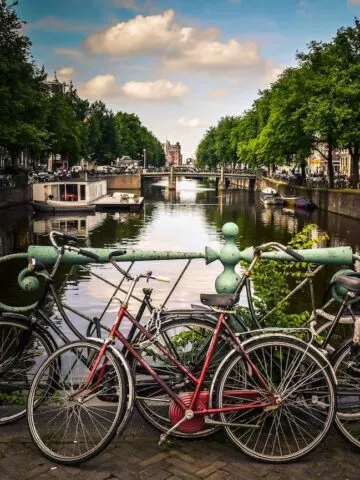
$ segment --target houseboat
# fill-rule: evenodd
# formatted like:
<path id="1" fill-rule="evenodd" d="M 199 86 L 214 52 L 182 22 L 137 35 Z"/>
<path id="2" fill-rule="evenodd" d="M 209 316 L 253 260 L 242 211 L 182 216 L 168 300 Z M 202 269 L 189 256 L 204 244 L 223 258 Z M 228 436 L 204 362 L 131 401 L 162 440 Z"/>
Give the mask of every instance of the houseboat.
<path id="1" fill-rule="evenodd" d="M 32 205 L 36 211 L 55 213 L 60 212 L 88 212 L 97 209 L 93 202 L 107 194 L 107 184 L 106 180 L 94 181 L 70 181 L 37 183 L 32 185 Z"/>
<path id="2" fill-rule="evenodd" d="M 271 205 L 283 205 L 284 201 L 280 194 L 275 190 L 271 188 L 266 188 L 261 191 L 260 197 L 260 201 L 266 206 Z"/>

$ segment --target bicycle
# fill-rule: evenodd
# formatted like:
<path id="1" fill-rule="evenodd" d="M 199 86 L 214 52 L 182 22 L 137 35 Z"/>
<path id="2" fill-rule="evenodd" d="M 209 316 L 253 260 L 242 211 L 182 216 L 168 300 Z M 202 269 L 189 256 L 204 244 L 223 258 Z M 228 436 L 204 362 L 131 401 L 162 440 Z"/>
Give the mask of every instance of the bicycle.
<path id="1" fill-rule="evenodd" d="M 88 339 L 63 346 L 51 355 L 38 370 L 29 391 L 27 417 L 31 436 L 37 446 L 46 457 L 58 463 L 68 465 L 80 463 L 93 457 L 102 451 L 116 435 L 124 430 L 133 410 L 135 393 L 134 371 L 122 352 L 114 347 L 115 340 L 121 341 L 128 356 L 142 368 L 134 370 L 139 375 L 148 375 L 171 400 L 168 410 L 168 418 L 171 425 L 160 437 L 160 444 L 173 432 L 198 433 L 209 425 L 223 428 L 233 443 L 246 454 L 259 460 L 274 462 L 287 462 L 303 457 L 317 447 L 326 436 L 335 415 L 336 399 L 334 387 L 335 378 L 329 361 L 312 343 L 289 334 L 304 335 L 310 332 L 306 329 L 291 329 L 245 332 L 252 337 L 241 342 L 241 334 L 235 334 L 227 321 L 237 302 L 246 278 L 260 258 L 261 247 L 257 247 L 257 254 L 244 274 L 235 294 L 201 295 L 201 301 L 218 314 L 216 326 L 205 352 L 201 345 L 202 367 L 197 377 L 172 351 L 172 342 L 164 346 L 158 340 L 161 331 L 160 323 L 153 333 L 139 323 L 127 309 L 129 300 L 137 282 L 142 278 L 159 280 L 151 274 L 133 276 L 127 295 L 120 308 L 107 339 Z M 219 341 L 233 347 L 209 378 L 207 373 Z M 132 345 L 120 331 L 120 325 L 125 317 L 141 332 L 138 342 Z M 183 347 L 183 352 L 191 359 L 193 342 L 198 341 L 198 331 L 194 329 L 182 344 L 182 335 L 175 337 Z M 184 385 L 184 391 L 179 393 L 175 390 L 179 383 Z"/>
<path id="2" fill-rule="evenodd" d="M 0 318 L 0 425 L 14 422 L 25 416 L 26 412 L 25 405 L 29 388 L 36 371 L 43 362 L 47 358 L 58 348 L 57 337 L 64 345 L 72 341 L 50 317 L 46 310 L 49 297 L 53 300 L 58 309 L 62 319 L 76 338 L 83 339 L 94 334 L 99 338 L 105 333 L 109 333 L 109 328 L 101 323 L 104 314 L 111 302 L 111 297 L 100 317 L 91 318 L 62 301 L 59 297 L 54 286 L 54 281 L 63 256 L 65 251 L 72 251 L 98 261 L 97 255 L 84 249 L 76 247 L 77 237 L 57 231 L 51 231 L 50 236 L 51 243 L 57 251 L 57 258 L 50 274 L 46 269 L 44 265 L 32 259 L 28 267 L 21 274 L 24 281 L 28 281 L 27 275 L 33 275 L 37 278 L 43 278 L 45 282 L 42 293 L 38 301 L 28 307 L 24 307 L 23 311 L 31 310 L 31 314 L 27 316 L 8 312 L 1 313 Z M 174 325 L 192 325 L 199 326 L 210 335 L 213 329 L 207 324 L 212 320 L 208 315 L 208 323 L 204 322 L 204 315 L 199 319 L 196 311 L 177 310 L 163 311 L 166 304 L 188 266 L 188 262 L 174 286 L 158 311 L 151 303 L 152 289 L 147 288 L 143 290 L 143 297 L 131 296 L 140 303 L 136 317 L 139 322 L 146 309 L 153 315 L 161 316 L 165 331 L 170 330 Z M 144 392 L 137 402 L 141 415 L 155 427 L 161 428 L 162 421 L 147 403 Z M 66 310 L 76 314 L 90 323 L 84 336 L 66 314 Z M 125 292 L 121 285 L 132 265 L 131 263 L 127 271 L 120 269 L 125 275 L 117 286 L 93 272 L 93 275 L 114 287 L 114 295 L 119 291 Z M 137 331 L 133 328 L 129 333 L 128 340 L 132 342 Z M 121 255 L 126 250 L 116 250 L 112 254 Z M 2 309 L 11 310 L 12 307 L 2 304 Z M 214 429 L 210 429 L 202 435 L 213 433 Z M 59 245 L 59 239 L 69 244 Z"/>
<path id="3" fill-rule="evenodd" d="M 25 404 L 29 387 L 36 370 L 45 359 L 58 348 L 55 335 L 64 343 L 69 343 L 70 340 L 56 323 L 52 321 L 46 311 L 49 297 L 54 301 L 62 318 L 76 338 L 85 338 L 73 324 L 66 313 L 65 308 L 79 313 L 61 301 L 54 287 L 54 280 L 62 259 L 65 249 L 69 248 L 76 249 L 76 247 L 64 245 L 59 247 L 57 243 L 57 238 L 74 243 L 78 240 L 75 236 L 53 231 L 50 235 L 51 242 L 58 252 L 58 256 L 50 274 L 43 265 L 33 259 L 29 264 L 27 269 L 21 274 L 26 283 L 28 274 L 35 275 L 35 277 L 44 279 L 43 291 L 38 301 L 23 310 L 32 309 L 31 314 L 28 316 L 6 312 L 2 312 L 0 318 L 0 425 L 13 422 L 25 416 Z M 108 332 L 108 328 L 101 325 L 99 319 L 95 318 L 91 319 L 83 315 L 81 316 L 90 322 L 88 332 L 96 333 L 100 337 L 102 330 Z M 77 249 L 79 254 L 92 254 L 83 249 Z"/>
<path id="4" fill-rule="evenodd" d="M 315 315 L 310 319 L 312 330 L 316 333 L 320 348 L 328 352 L 329 359 L 333 366 L 338 381 L 337 394 L 337 410 L 335 420 L 335 424 L 340 434 L 349 442 L 356 447 L 360 447 L 360 317 L 354 312 L 352 305 L 357 303 L 360 299 L 360 274 L 349 271 L 341 271 L 334 278 L 329 287 L 328 291 L 335 289 L 332 293 L 332 298 L 325 304 L 324 308 L 314 312 L 319 316 L 320 322 Z M 340 323 L 352 324 L 353 328 L 353 333 L 351 337 L 344 340 L 337 349 L 330 343 L 337 327 Z M 334 315 L 330 315 L 325 309 L 336 301 L 341 304 Z M 325 332 L 325 337 L 318 337 Z M 348 315 L 343 314 L 348 311 Z"/>

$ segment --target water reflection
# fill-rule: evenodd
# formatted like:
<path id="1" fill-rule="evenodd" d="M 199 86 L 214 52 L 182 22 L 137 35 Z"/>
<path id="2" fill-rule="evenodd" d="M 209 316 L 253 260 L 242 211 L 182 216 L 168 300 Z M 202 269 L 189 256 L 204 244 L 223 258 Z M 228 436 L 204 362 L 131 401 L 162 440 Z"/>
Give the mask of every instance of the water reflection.
<path id="1" fill-rule="evenodd" d="M 317 224 L 322 231 L 326 231 L 331 238 L 329 246 L 350 245 L 356 251 L 360 251 L 360 239 L 358 233 L 358 221 L 319 210 L 309 211 L 270 207 L 266 209 L 259 201 L 258 194 L 245 191 L 227 191 L 219 194 L 211 185 L 184 178 L 178 179 L 176 191 L 168 189 L 168 179 L 164 178 L 153 183 L 147 182 L 144 189 L 145 203 L 141 213 L 102 213 L 48 217 L 32 216 L 32 211 L 23 208 L 8 210 L 0 212 L 0 254 L 5 255 L 12 252 L 26 250 L 28 244 L 49 244 L 48 232 L 53 229 L 74 233 L 81 238 L 80 244 L 95 247 L 121 247 L 154 250 L 204 251 L 205 245 L 220 249 L 222 244 L 221 226 L 228 221 L 236 222 L 240 230 L 238 241 L 240 249 L 272 240 L 287 243 L 294 234 L 310 223 Z M 85 272 L 77 272 L 61 291 L 61 295 L 67 302 L 91 316 L 98 315 L 114 290 Z M 214 280 L 223 268 L 218 261 L 206 267 L 203 259 L 192 262 L 186 275 L 180 284 L 169 306 L 185 307 L 192 303 L 198 303 L 199 293 L 214 291 Z M 20 297 L 15 278 L 20 269 L 12 264 L 1 268 L 2 300 L 13 304 L 26 303 L 27 296 L 22 293 Z M 162 262 L 138 262 L 133 268 L 133 272 L 152 270 L 159 275 L 169 276 L 174 282 L 184 263 L 180 261 Z M 93 266 L 95 272 L 100 273 L 114 283 L 119 282 L 119 274 L 109 265 Z M 160 284 L 151 285 L 154 289 L 153 299 L 155 304 L 160 304 L 172 285 Z M 106 321 L 111 321 L 118 306 L 114 302 L 106 316 Z M 65 275 L 69 269 L 61 268 L 59 282 L 65 279 Z M 319 299 L 324 290 L 323 282 L 319 287 Z M 136 293 L 141 296 L 142 283 Z"/>
<path id="2" fill-rule="evenodd" d="M 54 215 L 43 213 L 37 213 L 33 218 L 33 227 L 34 239 L 36 242 L 37 236 L 47 235 L 50 231 L 55 230 L 75 235 L 81 238 L 86 238 L 93 229 L 103 223 L 106 217 L 106 213 L 98 212 L 89 214 L 81 213 L 71 213 Z"/>

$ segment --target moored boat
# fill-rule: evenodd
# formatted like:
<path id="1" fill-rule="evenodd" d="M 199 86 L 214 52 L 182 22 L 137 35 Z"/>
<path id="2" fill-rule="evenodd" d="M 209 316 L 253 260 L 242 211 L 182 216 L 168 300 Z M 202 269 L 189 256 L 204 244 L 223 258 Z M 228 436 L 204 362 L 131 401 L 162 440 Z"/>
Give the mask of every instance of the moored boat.
<path id="1" fill-rule="evenodd" d="M 38 211 L 53 213 L 60 212 L 85 212 L 94 211 L 96 207 L 93 202 L 107 194 L 107 185 L 106 180 L 95 181 L 91 182 L 87 181 L 73 181 L 51 182 L 32 184 L 32 189 L 33 197 L 32 204 L 35 210 Z"/>
<path id="2" fill-rule="evenodd" d="M 135 194 L 124 192 L 115 192 L 111 195 L 106 195 L 93 202 L 97 210 L 105 210 L 109 209 L 116 210 L 127 210 L 133 212 L 137 212 L 141 209 L 144 199 L 144 198 L 139 196 Z"/>
<path id="3" fill-rule="evenodd" d="M 280 194 L 275 190 L 271 188 L 266 188 L 261 191 L 260 198 L 261 202 L 265 205 L 283 205 L 284 201 Z"/>
<path id="4" fill-rule="evenodd" d="M 310 199 L 306 197 L 296 196 L 281 196 L 285 205 L 297 208 L 305 208 L 309 209 L 315 207 L 314 203 Z"/>

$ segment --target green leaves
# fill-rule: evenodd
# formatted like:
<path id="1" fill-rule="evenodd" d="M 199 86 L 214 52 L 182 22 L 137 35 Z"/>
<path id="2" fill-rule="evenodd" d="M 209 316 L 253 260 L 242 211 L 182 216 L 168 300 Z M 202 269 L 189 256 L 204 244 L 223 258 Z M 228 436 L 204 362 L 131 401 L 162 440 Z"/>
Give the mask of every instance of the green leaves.
<path id="1" fill-rule="evenodd" d="M 352 175 L 354 188 L 359 181 L 360 134 L 360 21 L 356 19 L 353 27 L 340 28 L 331 42 L 325 43 L 313 41 L 309 43 L 307 52 L 297 54 L 298 66 L 286 69 L 269 89 L 260 92 L 250 110 L 246 111 L 239 117 L 226 117 L 219 122 L 217 126 L 209 129 L 199 146 L 197 154 L 200 164 L 212 166 L 221 163 L 237 162 L 252 167 L 269 167 L 273 165 L 299 165 L 305 172 L 305 161 L 313 150 L 318 150 L 327 162 L 330 186 L 333 184 L 333 152 L 335 148 L 346 148 L 352 157 Z"/>
<path id="2" fill-rule="evenodd" d="M 302 326 L 309 317 L 309 311 L 295 311 L 293 301 L 291 298 L 287 301 L 282 301 L 292 290 L 299 283 L 304 279 L 308 272 L 306 263 L 300 262 L 292 262 L 260 261 L 252 276 L 255 300 L 254 303 L 260 319 L 273 310 L 272 314 L 265 319 L 264 327 L 295 327 Z M 319 228 L 313 224 L 309 224 L 289 242 L 289 246 L 295 249 L 302 249 L 311 248 L 329 239 L 326 233 L 319 232 Z"/>
<path id="3" fill-rule="evenodd" d="M 78 96 L 76 90 L 51 95 L 46 84 L 46 75 L 44 70 L 39 69 L 33 61 L 30 52 L 31 41 L 21 33 L 22 24 L 12 5 L 0 0 L 0 148 L 8 153 L 11 158 L 15 159 L 21 151 L 27 151 L 34 158 L 46 158 L 50 153 L 59 154 L 74 164 L 82 157 L 96 161 L 100 164 L 107 164 L 125 154 L 137 159 L 145 147 L 147 152 L 147 164 L 164 165 L 164 154 L 161 144 L 153 134 L 143 126 L 136 115 L 121 113 L 115 114 L 106 108 L 103 102 L 97 101 L 92 104 Z"/>

